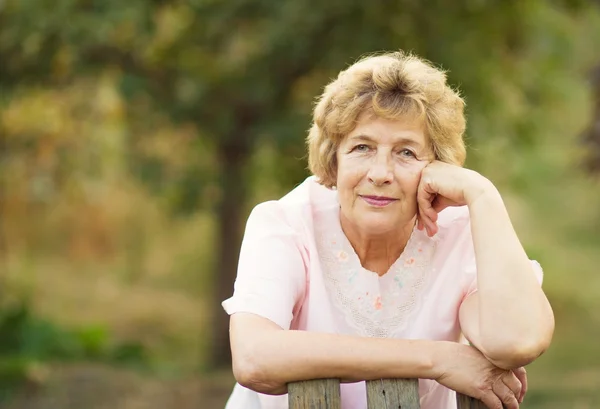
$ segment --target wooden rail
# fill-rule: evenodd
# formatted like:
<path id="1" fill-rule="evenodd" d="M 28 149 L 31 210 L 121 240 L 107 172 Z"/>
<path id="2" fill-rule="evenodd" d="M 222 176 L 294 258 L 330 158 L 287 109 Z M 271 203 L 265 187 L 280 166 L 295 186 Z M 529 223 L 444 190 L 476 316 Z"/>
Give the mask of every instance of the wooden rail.
<path id="1" fill-rule="evenodd" d="M 367 409 L 420 409 L 417 379 L 383 379 L 367 381 Z M 338 379 L 319 379 L 289 383 L 288 388 L 289 409 L 341 409 L 340 384 Z M 488 409 L 481 401 L 457 393 L 457 403 L 458 409 Z"/>

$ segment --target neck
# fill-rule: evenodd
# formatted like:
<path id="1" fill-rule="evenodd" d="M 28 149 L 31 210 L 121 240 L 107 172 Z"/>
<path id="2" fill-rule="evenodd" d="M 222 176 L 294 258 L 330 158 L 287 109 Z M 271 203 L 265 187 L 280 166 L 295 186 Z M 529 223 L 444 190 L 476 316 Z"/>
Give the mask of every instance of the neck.
<path id="1" fill-rule="evenodd" d="M 374 272 L 381 276 L 385 275 L 391 266 L 400 256 L 404 250 L 412 233 L 416 221 L 416 217 L 412 218 L 409 222 L 404 225 L 386 232 L 378 234 L 372 234 L 363 231 L 342 215 L 340 215 L 340 221 L 342 229 L 360 260 L 362 266 L 366 269 Z"/>

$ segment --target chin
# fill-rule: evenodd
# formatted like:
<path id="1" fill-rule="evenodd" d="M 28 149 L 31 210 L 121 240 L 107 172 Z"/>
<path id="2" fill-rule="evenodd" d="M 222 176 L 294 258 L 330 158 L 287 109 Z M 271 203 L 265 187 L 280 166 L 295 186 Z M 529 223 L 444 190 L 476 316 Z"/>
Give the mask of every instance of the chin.
<path id="1" fill-rule="evenodd" d="M 388 218 L 373 218 L 369 217 L 364 219 L 360 221 L 359 225 L 362 231 L 368 234 L 373 235 L 378 235 L 382 234 L 387 233 L 399 227 L 397 220 L 391 220 Z"/>

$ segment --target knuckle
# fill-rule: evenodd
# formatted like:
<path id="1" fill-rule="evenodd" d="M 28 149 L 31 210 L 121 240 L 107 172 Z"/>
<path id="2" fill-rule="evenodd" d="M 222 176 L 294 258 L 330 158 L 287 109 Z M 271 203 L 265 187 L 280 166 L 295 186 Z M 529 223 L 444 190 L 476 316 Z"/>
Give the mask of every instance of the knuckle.
<path id="1" fill-rule="evenodd" d="M 491 393 L 485 395 L 478 399 L 480 400 L 484 403 L 487 408 L 492 409 L 503 409 L 503 405 L 493 393 Z"/>
<path id="2" fill-rule="evenodd" d="M 519 391 L 520 390 L 523 388 L 523 385 L 521 381 L 517 379 L 515 382 L 516 387 Z"/>
<path id="3" fill-rule="evenodd" d="M 511 403 L 515 401 L 516 400 L 514 396 L 511 392 L 505 392 L 501 398 L 502 402 L 507 403 Z"/>
<path id="4" fill-rule="evenodd" d="M 504 409 L 502 403 L 498 401 L 494 401 L 490 409 Z"/>
<path id="5" fill-rule="evenodd" d="M 475 390 L 477 391 L 475 397 L 476 397 L 481 400 L 482 399 L 486 396 L 489 395 L 494 395 L 495 397 L 495 394 L 490 386 L 483 383 L 480 384 L 476 385 L 475 386 Z"/>

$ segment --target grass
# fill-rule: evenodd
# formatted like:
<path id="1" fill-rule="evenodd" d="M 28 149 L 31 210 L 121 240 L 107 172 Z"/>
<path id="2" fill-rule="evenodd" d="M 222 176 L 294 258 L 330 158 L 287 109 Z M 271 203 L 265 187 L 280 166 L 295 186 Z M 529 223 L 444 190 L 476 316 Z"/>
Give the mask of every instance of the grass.
<path id="1" fill-rule="evenodd" d="M 78 328 L 96 325 L 104 328 L 119 341 L 134 341 L 143 343 L 159 367 L 171 367 L 186 371 L 192 370 L 201 365 L 206 350 L 204 332 L 209 324 L 209 307 L 207 297 L 210 293 L 210 243 L 204 239 L 211 236 L 213 220 L 209 215 L 199 214 L 184 221 L 172 222 L 147 239 L 141 256 L 132 261 L 127 247 L 110 257 L 99 259 L 95 257 L 82 258 L 53 255 L 9 254 L 6 271 L 2 276 L 3 286 L 10 289 L 4 303 L 19 298 L 29 299 L 36 314 L 68 328 Z M 137 265 L 141 273 L 131 274 L 133 264 Z"/>

